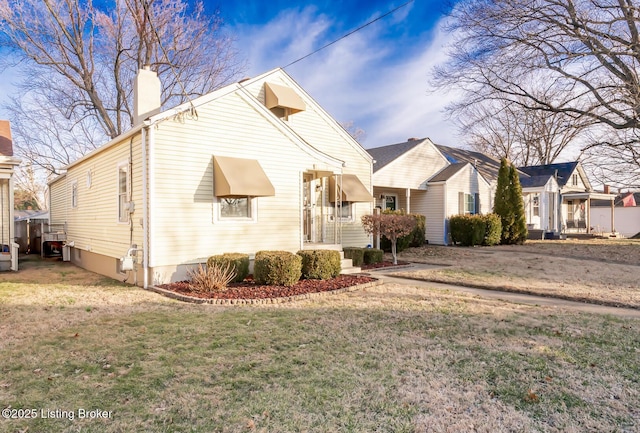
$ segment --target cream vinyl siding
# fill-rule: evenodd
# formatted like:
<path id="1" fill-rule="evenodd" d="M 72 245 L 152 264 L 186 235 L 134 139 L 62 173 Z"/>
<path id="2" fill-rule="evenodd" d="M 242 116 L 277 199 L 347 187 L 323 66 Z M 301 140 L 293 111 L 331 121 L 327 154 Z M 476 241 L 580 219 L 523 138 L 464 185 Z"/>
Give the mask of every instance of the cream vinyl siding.
<path id="1" fill-rule="evenodd" d="M 52 184 L 52 222 L 67 222 L 67 242 L 73 242 L 76 248 L 115 258 L 119 258 L 125 254 L 130 245 L 130 224 L 119 222 L 118 217 L 118 167 L 122 164 L 128 164 L 130 152 L 130 138 L 103 152 L 99 152 L 68 169 L 65 178 Z M 133 242 L 142 247 L 142 227 L 139 222 L 143 216 L 142 199 L 142 171 L 140 134 L 133 139 L 133 176 L 132 181 L 135 212 L 132 216 L 133 226 Z M 78 204 L 74 209 L 71 205 L 72 187 L 73 183 L 77 183 L 78 195 Z M 64 190 L 64 204 L 57 198 L 59 182 L 63 184 L 61 189 Z M 91 171 L 91 184 L 87 184 L 87 174 Z M 58 207 L 65 208 L 64 215 L 59 215 Z"/>
<path id="2" fill-rule="evenodd" d="M 345 162 L 344 173 L 357 175 L 368 191 L 372 191 L 371 165 L 371 157 L 350 135 L 325 112 L 317 106 L 316 102 L 312 101 L 305 92 L 281 73 L 276 72 L 248 86 L 247 90 L 264 104 L 264 82 L 269 82 L 284 86 L 291 87 L 303 100 L 306 106 L 306 110 L 290 115 L 287 121 L 280 120 L 289 126 L 299 136 L 313 147 L 322 152 Z M 353 210 L 353 221 L 342 223 L 342 246 L 365 246 L 370 243 L 370 238 L 364 231 L 361 224 L 361 216 L 371 214 L 373 207 L 373 203 L 355 203 Z"/>
<path id="3" fill-rule="evenodd" d="M 65 186 L 66 186 L 65 177 L 61 176 L 49 184 L 49 201 L 50 223 L 53 225 L 61 225 L 65 223 L 67 213 L 65 193 L 66 193 Z"/>
<path id="4" fill-rule="evenodd" d="M 443 168 L 449 164 L 432 143 L 428 139 L 423 143 L 419 144 L 396 159 L 374 173 L 374 184 L 376 187 L 407 188 L 417 189 L 424 188 L 427 180 Z"/>
<path id="5" fill-rule="evenodd" d="M 480 213 L 486 213 L 490 212 L 492 201 L 490 195 L 490 189 L 488 185 L 471 165 L 467 165 L 453 176 L 447 180 L 446 217 L 459 214 L 460 207 L 459 205 L 460 193 L 470 194 L 475 196 L 478 192 L 480 199 Z"/>
<path id="6" fill-rule="evenodd" d="M 445 192 L 446 188 L 444 184 L 438 184 L 434 185 L 429 185 L 429 188 L 426 194 L 426 199 L 424 202 L 423 213 L 426 219 L 426 238 L 429 244 L 443 245 L 445 236 L 445 215 L 444 211 L 445 201 Z"/>
<path id="7" fill-rule="evenodd" d="M 311 156 L 271 124 L 263 112 L 256 110 L 237 94 L 233 93 L 198 107 L 198 119 L 168 120 L 160 123 L 154 133 L 154 160 L 155 194 L 150 198 L 153 204 L 151 224 L 152 235 L 151 246 L 154 252 L 152 266 L 165 266 L 200 260 L 214 254 L 229 252 L 254 253 L 262 249 L 298 251 L 301 243 L 301 189 L 302 171 L 327 164 Z M 254 198 L 256 205 L 255 221 L 215 221 L 214 212 L 218 211 L 213 186 L 213 155 L 256 159 L 275 188 L 275 196 Z"/>

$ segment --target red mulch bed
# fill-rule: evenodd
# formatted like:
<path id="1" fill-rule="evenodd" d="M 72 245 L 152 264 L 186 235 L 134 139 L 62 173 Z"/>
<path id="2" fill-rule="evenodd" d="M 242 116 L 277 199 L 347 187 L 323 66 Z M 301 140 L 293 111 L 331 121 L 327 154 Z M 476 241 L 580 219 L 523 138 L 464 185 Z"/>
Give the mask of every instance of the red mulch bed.
<path id="1" fill-rule="evenodd" d="M 327 280 L 301 280 L 292 286 L 276 286 L 260 285 L 256 283 L 250 278 L 240 283 L 232 283 L 228 285 L 227 290 L 219 292 L 207 293 L 201 293 L 193 291 L 189 286 L 188 281 L 183 281 L 174 283 L 159 285 L 158 287 L 184 295 L 205 299 L 259 299 L 280 298 L 313 293 L 331 291 L 375 281 L 375 279 L 370 277 L 353 275 L 339 275 L 338 277 Z"/>

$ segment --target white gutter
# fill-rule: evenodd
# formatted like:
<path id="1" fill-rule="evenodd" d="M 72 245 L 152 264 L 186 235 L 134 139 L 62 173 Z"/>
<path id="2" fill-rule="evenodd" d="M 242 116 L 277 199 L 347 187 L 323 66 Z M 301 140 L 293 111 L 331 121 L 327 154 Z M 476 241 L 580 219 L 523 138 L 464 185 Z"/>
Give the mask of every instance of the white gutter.
<path id="1" fill-rule="evenodd" d="M 148 189 L 147 174 L 148 166 L 147 162 L 146 139 L 146 128 L 142 128 L 141 132 L 142 152 L 142 172 L 143 206 L 143 284 L 143 288 L 148 289 L 148 256 L 149 252 L 148 219 Z"/>

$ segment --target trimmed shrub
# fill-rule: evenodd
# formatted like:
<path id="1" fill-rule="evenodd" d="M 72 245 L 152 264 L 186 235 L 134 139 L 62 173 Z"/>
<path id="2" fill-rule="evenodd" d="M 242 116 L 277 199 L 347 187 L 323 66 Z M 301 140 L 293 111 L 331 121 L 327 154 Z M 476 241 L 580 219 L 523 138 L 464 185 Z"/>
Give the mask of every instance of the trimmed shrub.
<path id="1" fill-rule="evenodd" d="M 363 264 L 364 256 L 365 249 L 358 247 L 343 247 L 344 257 L 347 259 L 351 259 L 354 266 L 360 266 Z"/>
<path id="2" fill-rule="evenodd" d="M 500 244 L 502 231 L 501 220 L 500 216 L 493 213 L 483 215 L 485 223 L 485 235 L 483 245 L 490 246 L 496 245 Z"/>
<path id="3" fill-rule="evenodd" d="M 364 255 L 363 260 L 364 264 L 372 264 L 381 263 L 384 258 L 384 251 L 381 249 L 370 248 L 366 248 L 364 251 Z"/>
<path id="4" fill-rule="evenodd" d="M 258 251 L 255 256 L 254 269 L 254 280 L 259 284 L 291 286 L 301 279 L 302 271 L 302 258 L 298 255 L 285 251 Z"/>
<path id="5" fill-rule="evenodd" d="M 207 267 L 218 266 L 225 267 L 228 263 L 235 274 L 234 282 L 241 282 L 249 275 L 249 255 L 240 253 L 227 253 L 219 255 L 215 255 L 208 258 L 207 263 Z"/>
<path id="6" fill-rule="evenodd" d="M 416 220 L 416 226 L 413 231 L 410 235 L 410 247 L 422 247 L 425 243 L 426 219 L 425 215 L 417 214 L 411 214 Z"/>
<path id="7" fill-rule="evenodd" d="M 489 246 L 499 244 L 501 239 L 501 221 L 499 216 L 495 214 L 489 214 L 485 215 L 458 215 L 450 217 L 449 222 L 449 231 L 451 238 L 453 244 L 460 244 L 464 246 L 485 245 Z"/>
<path id="8" fill-rule="evenodd" d="M 341 273 L 341 265 L 340 252 L 333 250 L 302 250 L 297 252 L 297 255 L 301 257 L 301 268 L 302 278 L 307 279 L 315 279 L 324 280 L 336 277 Z"/>

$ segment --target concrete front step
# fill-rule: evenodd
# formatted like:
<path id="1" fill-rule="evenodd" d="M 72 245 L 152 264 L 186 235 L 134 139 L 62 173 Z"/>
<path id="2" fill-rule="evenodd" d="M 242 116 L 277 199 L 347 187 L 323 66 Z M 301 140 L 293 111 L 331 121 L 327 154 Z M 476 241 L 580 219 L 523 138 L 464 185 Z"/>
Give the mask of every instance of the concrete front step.
<path id="1" fill-rule="evenodd" d="M 341 274 L 347 274 L 360 273 L 362 268 L 353 266 L 352 259 L 346 259 L 342 258 L 341 260 Z M 343 252 L 341 252 L 342 257 L 343 257 Z"/>
<path id="2" fill-rule="evenodd" d="M 345 268 L 343 267 L 341 270 L 341 274 L 357 274 L 362 272 L 362 271 L 360 267 L 356 267 L 353 266 Z"/>

